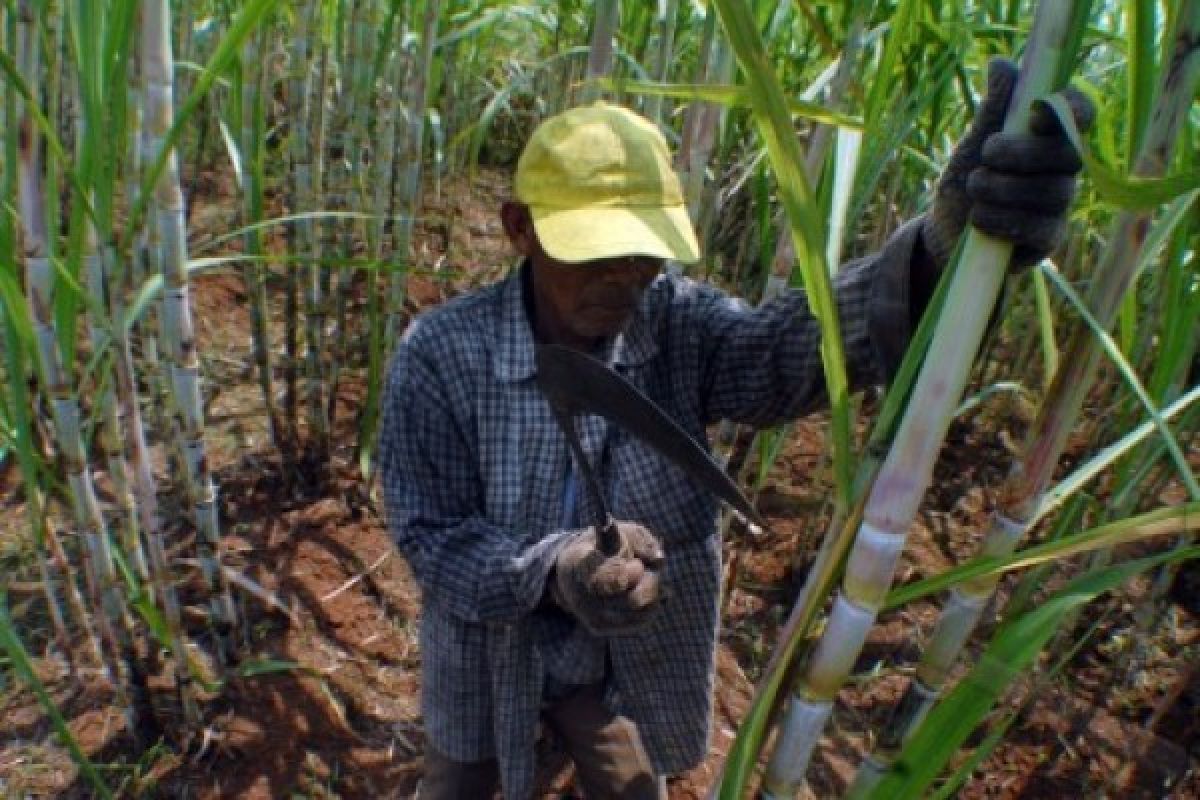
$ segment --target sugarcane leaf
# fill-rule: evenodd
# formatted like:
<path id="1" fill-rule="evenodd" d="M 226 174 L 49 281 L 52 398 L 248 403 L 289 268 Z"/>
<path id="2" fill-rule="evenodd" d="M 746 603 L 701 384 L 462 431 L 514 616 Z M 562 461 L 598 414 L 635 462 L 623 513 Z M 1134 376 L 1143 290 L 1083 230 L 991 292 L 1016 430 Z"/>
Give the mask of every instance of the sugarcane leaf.
<path id="1" fill-rule="evenodd" d="M 596 83 L 611 91 L 626 92 L 647 96 L 668 97 L 674 99 L 714 103 L 733 108 L 751 108 L 752 104 L 748 88 L 744 86 L 712 84 L 663 83 L 613 78 L 601 78 Z M 829 125 L 861 132 L 864 128 L 863 120 L 814 103 L 790 98 L 787 103 L 788 111 L 794 116 Z"/>
<path id="2" fill-rule="evenodd" d="M 234 672 L 239 678 L 250 678 L 285 672 L 306 672 L 315 674 L 313 670 L 297 662 L 286 660 L 266 659 L 245 662 L 238 665 Z"/>
<path id="3" fill-rule="evenodd" d="M 1045 97 L 1042 101 L 1054 112 L 1066 134 L 1083 159 L 1086 171 L 1100 198 L 1115 206 L 1128 209 L 1151 209 L 1200 188 L 1200 171 L 1190 171 L 1159 178 L 1152 178 L 1121 174 L 1099 160 L 1091 153 L 1077 127 L 1069 104 L 1062 92 Z"/>
<path id="4" fill-rule="evenodd" d="M 259 231 L 300 221 L 315 220 L 383 220 L 393 222 L 400 222 L 408 220 L 407 215 L 399 214 L 389 215 L 347 210 L 314 210 L 261 219 L 249 224 L 244 225 L 190 246 L 189 251 L 194 254 L 215 248 L 219 245 L 243 238 L 247 232 Z M 419 216 L 413 218 L 414 222 L 423 218 Z"/>
<path id="5" fill-rule="evenodd" d="M 1099 595 L 1115 588 L 1141 572 L 1159 565 L 1200 556 L 1200 547 L 1169 552 L 1089 572 L 1078 578 L 1037 606 L 999 629 L 980 660 L 946 697 L 932 709 L 921 726 L 906 743 L 899 757 L 867 797 L 875 799 L 912 798 L 926 796 L 932 783 L 1014 679 L 1025 673 L 1067 615 L 1085 605 Z"/>
<path id="6" fill-rule="evenodd" d="M 1074 469 L 1057 484 L 1042 495 L 1030 521 L 1032 525 L 1057 508 L 1068 498 L 1080 491 L 1084 485 L 1147 439 L 1158 430 L 1155 420 L 1147 420 L 1124 434 L 1118 439 L 1095 454 Z M 1193 388 L 1175 401 L 1162 409 L 1161 416 L 1164 421 L 1170 420 L 1192 406 L 1200 397 L 1200 385 Z"/>
<path id="7" fill-rule="evenodd" d="M 217 121 L 220 133 L 234 173 L 235 185 L 241 190 L 244 186 L 244 176 L 241 153 L 235 138 L 224 119 L 219 118 Z"/>
<path id="8" fill-rule="evenodd" d="M 468 141 L 469 166 L 473 171 L 477 165 L 483 143 L 496 116 L 502 111 L 511 111 L 510 97 L 520 92 L 529 90 L 533 77 L 529 72 L 522 72 L 511 78 L 503 88 L 493 89 L 493 94 L 481 113 L 479 119 L 466 127 L 452 138 L 452 143 L 456 145 L 464 140 Z M 584 47 L 569 48 L 546 59 L 535 66 L 535 71 L 544 71 L 557 66 L 562 62 L 589 53 L 588 48 Z"/>
<path id="9" fill-rule="evenodd" d="M 1200 190 L 1194 190 L 1173 199 L 1165 211 L 1158 215 L 1143 244 L 1135 274 L 1140 274 L 1159 257 L 1164 247 L 1181 223 L 1187 221 L 1194 221 L 1193 206 L 1200 195 Z"/>
<path id="10" fill-rule="evenodd" d="M 300 620 L 296 613 L 274 592 L 265 588 L 259 583 L 236 569 L 222 564 L 220 568 L 227 581 L 263 602 L 266 606 L 274 608 L 286 615 L 293 623 L 300 624 Z"/>
<path id="11" fill-rule="evenodd" d="M 717 796 L 721 800 L 741 800 L 745 795 L 745 790 L 757 764 L 763 738 L 766 732 L 772 710 L 782 689 L 787 669 L 778 669 L 769 674 L 766 680 L 759 688 L 755 701 L 739 725 L 737 735 L 726 756 L 723 773 Z"/>
<path id="12" fill-rule="evenodd" d="M 987 736 L 962 764 L 944 782 L 930 800 L 946 800 L 957 795 L 957 791 L 973 772 L 994 750 L 1004 739 L 1009 729 L 1034 703 L 1040 694 L 1036 686 L 1019 707 L 1004 714 L 1003 718 L 991 725 Z M 1099 617 L 1072 646 L 1062 653 L 1054 665 L 1038 675 L 1038 686 L 1048 686 L 1073 661 L 1085 644 L 1089 643 L 1102 626 L 1105 618 Z"/>
<path id="13" fill-rule="evenodd" d="M 827 269 L 824 263 L 826 231 L 805 173 L 804 162 L 782 88 L 771 64 L 749 9 L 735 0 L 714 0 L 718 15 L 742 70 L 751 100 L 756 126 L 766 146 L 790 227 L 809 305 L 822 333 L 820 349 L 830 407 L 835 482 L 838 509 L 849 507 L 853 484 L 848 387 L 842 339 Z"/>
<path id="14" fill-rule="evenodd" d="M 11 323 L 14 332 L 28 348 L 33 345 L 33 324 L 21 288 L 12 274 L 5 270 L 0 270 L 0 299 L 4 304 L 4 313 Z"/>
<path id="15" fill-rule="evenodd" d="M 847 229 L 848 213 L 855 183 L 862 148 L 863 134 L 859 131 L 840 128 L 837 133 L 830 163 L 832 167 L 830 221 L 827 246 L 826 260 L 832 277 L 842 260 L 842 248 Z"/>
<path id="16" fill-rule="evenodd" d="M 126 129 L 126 108 L 128 100 L 126 88 L 127 72 L 131 46 L 134 37 L 137 0 L 123 0 L 110 5 L 110 18 L 108 22 L 108 35 L 105 40 L 101 58 L 106 70 L 104 85 L 105 106 L 109 109 L 112 129 L 123 133 Z M 115 164 L 106 164 L 107 186 L 100 189 L 111 192 L 116 173 Z M 112 141 L 113 152 L 119 152 L 118 148 L 124 145 L 125 135 L 118 135 Z"/>
<path id="17" fill-rule="evenodd" d="M 961 416 L 978 407 L 994 396 L 1004 394 L 1012 394 L 1024 397 L 1028 397 L 1030 393 L 1028 389 L 1020 383 L 1009 381 L 1000 381 L 984 387 L 970 397 L 964 399 L 954 413 L 956 417 Z"/>
<path id="18" fill-rule="evenodd" d="M 1055 336 L 1053 311 L 1044 275 L 1035 270 L 1032 275 L 1038 325 L 1043 356 L 1043 387 L 1048 387 L 1057 371 L 1059 364 L 1059 350 Z"/>
<path id="19" fill-rule="evenodd" d="M 140 320 L 150 305 L 161 293 L 163 284 L 162 275 L 153 275 L 144 281 L 124 310 L 124 316 L 122 320 L 126 332 L 130 331 L 135 323 Z"/>
<path id="20" fill-rule="evenodd" d="M 45 530 L 40 492 L 42 466 L 35 450 L 31 412 L 33 407 L 26 379 L 26 353 L 35 346 L 26 308 L 15 285 L 9 284 L 15 279 L 7 272 L 0 269 L 0 287 L 3 291 L 5 310 L 0 316 L 3 324 L 4 335 L 2 339 L 7 379 L 4 385 L 8 391 L 11 408 L 7 422 L 12 426 L 11 444 L 15 451 L 25 489 L 28 516 L 35 543 L 40 547 L 43 543 Z"/>
<path id="21" fill-rule="evenodd" d="M 901 0 L 891 15 L 889 22 L 889 33 L 880 58 L 880 63 L 868 88 L 864 117 L 869 125 L 882 119 L 885 113 L 890 113 L 892 109 L 892 93 L 894 88 L 898 83 L 893 76 L 898 64 L 902 62 L 901 54 L 910 45 L 911 39 L 915 34 L 915 20 L 922 4 L 916 0 Z"/>
<path id="22" fill-rule="evenodd" d="M 1128 27 L 1127 102 L 1127 131 L 1128 139 L 1127 152 L 1131 154 L 1139 153 L 1149 124 L 1157 79 L 1154 42 L 1156 29 L 1155 0 L 1126 0 L 1124 7 Z"/>
<path id="23" fill-rule="evenodd" d="M 389 59 L 392 55 L 392 43 L 395 32 L 396 18 L 400 16 L 401 4 L 400 0 L 389 0 L 387 13 L 383 23 L 376 35 L 376 45 L 367 85 L 374 87 L 383 75 Z"/>
<path id="24" fill-rule="evenodd" d="M 158 642 L 165 647 L 172 648 L 174 639 L 165 617 L 157 605 L 153 596 L 130 565 L 127 555 L 109 533 L 104 533 L 108 540 L 108 548 L 125 585 L 129 603 L 143 619 Z M 176 657 L 182 657 L 186 654 L 176 653 Z"/>
<path id="25" fill-rule="evenodd" d="M 867 117 L 867 127 L 872 134 L 865 138 L 856 173 L 856 181 L 848 214 L 851 219 L 860 219 L 872 199 L 888 165 L 895 160 L 898 149 L 924 167 L 931 176 L 936 175 L 940 167 L 918 148 L 905 145 L 922 115 L 934 108 L 933 100 L 949 82 L 951 74 L 947 69 L 936 67 L 930 70 L 932 77 L 926 91 L 905 94 L 897 87 L 896 92 L 882 116 L 875 118 Z M 937 65 L 951 66 L 957 57 L 953 51 L 938 54 Z"/>
<path id="26" fill-rule="evenodd" d="M 93 765 L 84 753 L 78 741 L 73 735 L 63 716 L 34 670 L 33 664 L 17 633 L 17 628 L 9 613 L 6 593 L 0 590 L 0 646 L 8 655 L 11 665 L 22 680 L 29 686 L 48 715 L 61 743 L 66 747 L 72 759 L 100 797 L 109 799 L 114 796 Z"/>
<path id="27" fill-rule="evenodd" d="M 437 39 L 436 46 L 440 48 L 477 35 L 507 18 L 521 18 L 550 32 L 551 27 L 544 14 L 533 7 L 515 5 L 488 9 L 483 11 L 476 11 L 468 15 L 466 24 L 452 30 Z"/>
<path id="28" fill-rule="evenodd" d="M 929 578 L 917 581 L 891 591 L 885 602 L 885 608 L 893 608 L 974 579 L 995 576 L 1008 572 L 1066 558 L 1076 554 L 1114 547 L 1120 544 L 1166 535 L 1182 534 L 1200 530 L 1200 501 L 1183 505 L 1164 508 L 1104 525 L 1002 556 L 980 556 Z"/>
<path id="29" fill-rule="evenodd" d="M 1178 473 L 1193 499 L 1200 499 L 1200 486 L 1180 445 L 1162 418 L 1161 414 L 1147 393 L 1136 373 L 1110 335 L 1098 321 L 1072 287 L 1049 261 L 1044 261 L 1038 267 L 1070 301 L 1088 326 L 1093 336 L 1097 339 L 1124 380 L 1145 408 L 1157 427 L 1164 443 L 1175 464 Z"/>

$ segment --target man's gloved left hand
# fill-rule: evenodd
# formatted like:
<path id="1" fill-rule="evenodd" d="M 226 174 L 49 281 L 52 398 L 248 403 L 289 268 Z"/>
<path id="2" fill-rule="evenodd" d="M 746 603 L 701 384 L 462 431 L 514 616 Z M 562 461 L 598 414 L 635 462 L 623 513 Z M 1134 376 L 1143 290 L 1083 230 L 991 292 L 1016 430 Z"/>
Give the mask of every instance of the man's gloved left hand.
<path id="1" fill-rule="evenodd" d="M 1061 240 L 1082 161 L 1051 110 L 1040 103 L 1035 105 L 1029 133 L 1007 134 L 1001 131 L 1018 73 L 1015 63 L 998 57 L 989 63 L 987 94 L 967 135 L 959 142 L 937 185 L 934 201 L 920 233 L 927 250 L 941 268 L 947 263 L 968 220 L 980 231 L 1011 242 L 1015 246 L 1009 267 L 1019 269 L 1035 264 L 1051 252 Z M 1072 88 L 1064 92 L 1080 132 L 1091 128 L 1096 109 L 1084 93 Z"/>

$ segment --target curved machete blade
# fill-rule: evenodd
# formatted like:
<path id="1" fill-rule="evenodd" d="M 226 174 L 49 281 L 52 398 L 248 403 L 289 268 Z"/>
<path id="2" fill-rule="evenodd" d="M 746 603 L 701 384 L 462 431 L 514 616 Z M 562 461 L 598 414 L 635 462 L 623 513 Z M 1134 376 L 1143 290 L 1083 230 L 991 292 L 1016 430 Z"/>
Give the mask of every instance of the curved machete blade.
<path id="1" fill-rule="evenodd" d="M 589 413 L 603 417 L 650 445 L 659 453 L 756 524 L 765 529 L 767 524 L 736 484 L 706 450 L 693 439 L 651 400 L 615 371 L 595 358 L 559 345 L 536 345 L 535 352 L 538 385 L 550 404 L 569 414 Z"/>

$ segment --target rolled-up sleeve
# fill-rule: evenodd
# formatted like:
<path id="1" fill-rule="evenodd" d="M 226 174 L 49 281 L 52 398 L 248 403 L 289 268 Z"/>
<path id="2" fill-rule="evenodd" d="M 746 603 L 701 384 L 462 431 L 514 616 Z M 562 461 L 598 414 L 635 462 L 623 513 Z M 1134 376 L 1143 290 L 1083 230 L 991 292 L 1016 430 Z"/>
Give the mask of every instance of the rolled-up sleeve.
<path id="1" fill-rule="evenodd" d="M 433 602 L 466 621 L 510 623 L 533 610 L 542 598 L 544 584 L 566 534 L 554 534 L 538 539 L 492 526 L 483 515 L 484 492 L 469 419 L 464 419 L 443 382 L 446 370 L 438 371 L 419 349 L 420 337 L 407 336 L 393 359 L 386 384 L 379 447 L 379 466 L 390 532 L 411 566 L 427 602 Z"/>
<path id="2" fill-rule="evenodd" d="M 705 344 L 702 358 L 703 386 L 707 421 L 726 419 L 761 427 L 781 423 L 829 404 L 820 351 L 821 332 L 803 290 L 794 289 L 755 309 L 716 290 L 696 285 L 690 288 L 694 324 L 700 328 L 698 339 Z M 910 266 L 919 230 L 919 219 L 898 228 L 878 253 L 846 264 L 835 277 L 833 288 L 851 392 L 887 381 L 896 372 L 910 338 Z"/>

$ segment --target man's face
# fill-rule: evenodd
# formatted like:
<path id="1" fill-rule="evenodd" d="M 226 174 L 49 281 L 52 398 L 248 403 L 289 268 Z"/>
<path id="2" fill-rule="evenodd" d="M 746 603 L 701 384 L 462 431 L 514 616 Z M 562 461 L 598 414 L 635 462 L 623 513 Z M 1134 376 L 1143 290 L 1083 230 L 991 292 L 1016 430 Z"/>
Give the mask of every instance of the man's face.
<path id="1" fill-rule="evenodd" d="M 644 291 L 661 270 L 662 260 L 640 256 L 614 258 L 575 263 L 557 261 L 545 253 L 537 239 L 527 208 L 507 203 L 502 213 L 506 231 L 517 250 L 531 261 L 536 323 L 539 334 L 549 342 L 586 350 L 621 331 L 630 319 Z"/>

